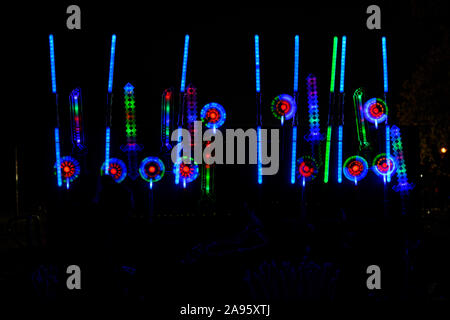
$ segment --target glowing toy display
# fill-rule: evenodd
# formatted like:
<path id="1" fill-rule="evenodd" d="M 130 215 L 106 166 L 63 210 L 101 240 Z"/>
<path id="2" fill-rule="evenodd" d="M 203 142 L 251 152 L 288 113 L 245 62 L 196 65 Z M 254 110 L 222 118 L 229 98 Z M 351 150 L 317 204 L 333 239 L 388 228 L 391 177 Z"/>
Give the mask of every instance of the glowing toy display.
<path id="1" fill-rule="evenodd" d="M 202 109 L 200 114 L 201 118 L 204 123 L 206 127 L 215 129 L 221 127 L 224 123 L 226 118 L 226 114 L 225 110 L 222 105 L 221 105 L 217 103 L 213 102 L 205 105 Z"/>
<path id="2" fill-rule="evenodd" d="M 56 126 L 54 130 L 55 153 L 56 159 L 56 164 L 59 168 L 61 163 L 60 146 L 59 120 L 58 105 L 58 99 L 56 83 L 55 59 L 54 48 L 54 39 L 52 34 L 50 34 L 49 37 L 50 60 L 51 72 L 52 92 L 55 96 L 56 110 Z M 56 173 L 57 177 L 57 183 L 58 187 L 62 187 L 62 180 L 61 171 L 58 169 Z"/>
<path id="3" fill-rule="evenodd" d="M 397 126 L 391 126 L 391 134 L 393 155 L 397 163 L 397 180 L 398 184 L 392 187 L 397 192 L 406 193 L 410 190 L 414 188 L 414 185 L 408 182 L 407 172 L 406 165 L 403 152 L 403 148 L 400 130 Z"/>
<path id="4" fill-rule="evenodd" d="M 61 170 L 57 170 L 59 164 L 55 163 L 54 168 L 56 172 L 55 171 L 56 174 L 60 173 L 61 177 L 66 181 L 66 185 L 67 189 L 69 189 L 69 185 L 77 179 L 80 173 L 80 166 L 79 162 L 75 159 L 69 156 L 65 156 L 60 159 L 60 163 L 59 168 Z"/>
<path id="5" fill-rule="evenodd" d="M 394 158 L 390 156 L 389 157 L 384 153 L 377 155 L 374 159 L 372 165 L 372 167 L 373 171 L 379 176 L 384 178 L 382 179 L 386 179 L 386 175 L 387 176 L 394 173 L 396 169 L 396 166 Z"/>
<path id="6" fill-rule="evenodd" d="M 150 183 L 150 188 L 153 189 L 153 183 L 161 180 L 165 173 L 165 167 L 163 163 L 159 158 L 155 157 L 148 157 L 143 159 L 140 166 L 139 171 L 141 178 L 146 181 Z"/>
<path id="7" fill-rule="evenodd" d="M 111 48 L 109 68 L 108 84 L 107 97 L 107 112 L 106 121 L 105 144 L 105 167 L 108 171 L 109 166 L 110 152 L 111 145 L 110 147 L 111 140 L 110 131 L 111 124 L 112 108 L 112 94 L 113 82 L 114 66 L 115 56 L 116 40 L 116 36 L 117 35 L 113 34 L 111 40 Z M 107 170 L 104 174 L 108 174 Z"/>
<path id="8" fill-rule="evenodd" d="M 127 175 L 127 171 L 125 163 L 121 160 L 116 158 L 110 158 L 108 162 L 108 168 L 106 167 L 107 163 L 105 161 L 103 164 L 101 168 L 101 175 L 105 175 L 107 174 L 111 176 L 115 182 L 120 183 L 125 179 Z"/>
<path id="9" fill-rule="evenodd" d="M 271 105 L 271 110 L 273 114 L 277 119 L 281 120 L 282 126 L 284 122 L 284 120 L 289 120 L 293 118 L 296 112 L 296 103 L 293 97 L 289 95 L 285 94 L 281 94 L 273 99 Z"/>
<path id="10" fill-rule="evenodd" d="M 320 132 L 319 114 L 318 97 L 316 78 L 313 74 L 309 74 L 306 80 L 307 84 L 307 96 L 309 113 L 309 117 L 310 133 L 305 137 L 307 141 L 310 141 L 311 143 L 315 143 L 323 139 L 323 135 Z"/>
<path id="11" fill-rule="evenodd" d="M 193 158 L 190 158 L 190 163 L 186 163 L 188 162 L 188 158 L 185 156 L 181 158 L 174 164 L 174 174 L 178 173 L 179 177 L 183 183 L 183 186 L 186 187 L 186 184 L 191 182 L 193 181 L 198 177 L 199 173 L 199 167 L 197 163 L 195 162 Z"/>
<path id="12" fill-rule="evenodd" d="M 363 158 L 359 156 L 352 156 L 347 159 L 344 164 L 343 169 L 344 174 L 347 179 L 354 182 L 355 184 L 366 176 L 368 172 L 368 165 L 367 161 Z"/>
<path id="13" fill-rule="evenodd" d="M 326 141 L 325 158 L 324 179 L 324 183 L 328 183 L 329 177 L 329 168 L 330 156 L 332 133 L 332 124 L 333 120 L 332 115 L 332 107 L 334 103 L 335 78 L 336 72 L 336 61 L 337 55 L 338 37 L 335 36 L 333 39 L 333 46 L 332 61 L 330 83 L 329 108 L 328 119 L 328 123 Z"/>
<path id="14" fill-rule="evenodd" d="M 314 179 L 315 179 L 318 173 L 318 166 L 316 162 L 313 157 L 307 156 L 306 156 L 299 158 L 297 161 L 297 179 L 302 181 L 302 185 L 305 186 L 305 183 Z"/>
<path id="15" fill-rule="evenodd" d="M 363 107 L 365 119 L 367 119 L 369 122 L 374 123 L 376 128 L 378 127 L 378 124 L 383 122 L 387 119 L 387 115 L 388 109 L 386 104 L 382 99 L 376 98 L 372 98 L 365 102 L 364 107 Z"/>
<path id="16" fill-rule="evenodd" d="M 126 145 L 121 147 L 122 151 L 126 152 L 128 156 L 128 160 L 129 176 L 132 180 L 136 179 L 138 175 L 137 160 L 137 151 L 139 151 L 143 148 L 136 142 L 137 133 L 135 111 L 135 104 L 134 87 L 129 83 L 127 83 L 124 88 L 124 102 L 126 118 Z"/>
<path id="17" fill-rule="evenodd" d="M 71 134 L 73 147 L 81 150 L 85 148 L 83 122 L 82 123 L 83 115 L 81 89 L 76 87 L 71 93 L 69 97 L 70 105 Z"/>

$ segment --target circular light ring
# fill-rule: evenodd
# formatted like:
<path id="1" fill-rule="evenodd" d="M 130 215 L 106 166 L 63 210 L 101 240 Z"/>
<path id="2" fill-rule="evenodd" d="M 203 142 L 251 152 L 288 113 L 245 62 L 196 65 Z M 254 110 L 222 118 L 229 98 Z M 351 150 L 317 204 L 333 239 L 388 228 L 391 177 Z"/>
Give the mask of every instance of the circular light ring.
<path id="1" fill-rule="evenodd" d="M 372 164 L 372 168 L 375 173 L 379 176 L 385 176 L 390 175 L 394 173 L 396 169 L 396 163 L 393 157 L 391 156 L 387 158 L 385 153 L 381 153 L 375 157 Z"/>
<path id="2" fill-rule="evenodd" d="M 343 169 L 344 174 L 347 179 L 351 181 L 358 181 L 362 179 L 367 175 L 368 171 L 368 165 L 367 161 L 363 158 L 359 156 L 352 156 L 347 159 L 344 164 Z"/>
<path id="3" fill-rule="evenodd" d="M 79 162 L 74 158 L 70 156 L 65 156 L 60 159 L 60 166 L 61 174 L 62 178 L 66 180 L 66 182 L 68 178 L 69 182 L 71 182 L 75 181 L 78 177 L 80 173 L 81 170 Z M 55 172 L 56 175 L 56 162 L 54 166 Z"/>
<path id="4" fill-rule="evenodd" d="M 310 181 L 314 179 L 315 179 L 318 173 L 318 166 L 316 161 L 313 157 L 309 156 L 304 156 L 297 159 L 297 177 L 299 180 L 303 180 L 303 177 L 306 181 Z"/>
<path id="5" fill-rule="evenodd" d="M 126 178 L 127 174 L 127 169 L 125 164 L 122 160 L 115 158 L 110 158 L 109 161 L 109 168 L 108 172 L 115 182 L 120 183 Z M 102 165 L 101 170 L 101 174 L 102 176 L 106 174 L 106 163 L 105 161 Z"/>
<path id="6" fill-rule="evenodd" d="M 386 103 L 382 99 L 376 98 L 372 98 L 365 102 L 363 109 L 364 109 L 364 113 L 365 117 L 369 122 L 373 123 L 378 122 L 376 123 L 380 123 L 386 120 L 387 116 L 388 109 Z"/>
<path id="7" fill-rule="evenodd" d="M 206 104 L 202 109 L 200 113 L 200 116 L 202 120 L 208 128 L 217 128 L 221 127 L 224 123 L 226 119 L 226 114 L 225 110 L 223 106 L 217 103 L 213 102 Z"/>
<path id="8" fill-rule="evenodd" d="M 145 181 L 150 182 L 150 181 L 155 182 L 161 180 L 165 173 L 165 167 L 163 161 L 156 157 L 148 157 L 144 159 L 143 159 L 140 166 L 139 171 L 140 175 Z"/>
<path id="9" fill-rule="evenodd" d="M 178 170 L 180 178 L 181 181 L 185 180 L 187 184 L 195 180 L 199 175 L 199 167 L 197 163 L 195 162 L 193 158 L 190 158 L 190 163 L 184 163 L 187 162 L 189 158 L 185 156 L 184 156 L 177 161 L 174 166 L 174 174 L 177 174 L 177 170 Z"/>
<path id="10" fill-rule="evenodd" d="M 292 118 L 295 114 L 296 110 L 296 104 L 295 99 L 291 96 L 286 94 L 282 94 L 275 97 L 272 101 L 271 106 L 271 110 L 273 114 L 277 119 L 281 119 L 282 116 L 284 116 L 284 120 L 288 120 Z"/>

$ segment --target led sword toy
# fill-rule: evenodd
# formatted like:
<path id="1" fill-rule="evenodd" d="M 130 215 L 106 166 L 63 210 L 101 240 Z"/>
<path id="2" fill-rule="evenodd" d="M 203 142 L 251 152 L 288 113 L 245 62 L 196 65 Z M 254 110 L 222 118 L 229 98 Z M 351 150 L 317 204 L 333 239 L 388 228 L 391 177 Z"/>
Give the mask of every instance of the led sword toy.
<path id="1" fill-rule="evenodd" d="M 291 160 L 291 165 L 290 180 L 291 184 L 295 184 L 296 174 L 296 165 L 297 143 L 297 134 L 298 116 L 296 112 L 293 117 L 292 130 L 292 137 Z M 298 86 L 299 80 L 298 82 L 299 62 L 299 37 L 297 34 L 294 38 L 294 46 L 295 44 L 294 53 L 294 82 L 293 89 L 295 104 L 297 104 L 298 100 Z"/>
<path id="2" fill-rule="evenodd" d="M 82 151 L 85 147 L 84 135 L 83 124 L 83 120 L 82 97 L 80 88 L 75 88 L 71 93 L 69 97 L 70 107 L 70 112 L 71 134 L 73 149 L 77 151 Z"/>
<path id="3" fill-rule="evenodd" d="M 183 125 L 184 109 L 184 96 L 186 81 L 187 66 L 189 46 L 189 39 L 190 39 L 189 35 L 185 35 L 184 49 L 183 53 L 183 57 L 182 72 L 180 89 L 179 102 L 178 127 L 178 142 L 177 159 L 176 163 L 179 163 L 181 158 L 180 157 L 181 149 L 180 151 L 181 146 L 179 142 L 181 141 L 181 130 Z M 179 184 L 180 178 L 180 174 L 179 170 L 175 170 L 175 184 Z"/>
<path id="4" fill-rule="evenodd" d="M 383 35 L 382 40 L 382 46 L 383 68 L 383 80 L 384 96 L 384 100 L 387 105 L 388 85 L 388 81 L 387 60 L 386 39 Z M 386 125 L 385 131 L 386 145 L 386 156 L 389 160 L 390 156 L 390 128 L 388 122 L 388 117 L 386 117 L 386 121 L 385 125 Z M 386 177 L 386 181 L 389 183 L 391 180 L 391 175 L 388 171 L 388 173 Z"/>
<path id="5" fill-rule="evenodd" d="M 109 68 L 108 87 L 107 93 L 106 120 L 105 145 L 105 159 L 104 164 L 105 170 L 105 174 L 109 174 L 110 163 L 111 137 L 110 130 L 111 132 L 112 114 L 112 100 L 113 94 L 112 92 L 113 84 L 114 64 L 115 58 L 116 36 L 117 35 L 113 34 L 111 40 L 111 48 Z"/>
<path id="6" fill-rule="evenodd" d="M 326 141 L 325 161 L 324 176 L 324 183 L 328 183 L 329 179 L 329 172 L 330 154 L 332 134 L 333 120 L 333 112 L 332 107 L 335 102 L 335 93 L 334 95 L 335 87 L 336 61 L 337 55 L 338 38 L 336 35 L 333 39 L 333 46 L 332 61 L 331 70 L 330 87 L 329 102 L 328 123 Z"/>
<path id="7" fill-rule="evenodd" d="M 261 138 L 262 115 L 261 110 L 261 102 L 260 79 L 260 54 L 259 39 L 259 35 L 254 35 L 255 53 L 255 67 L 256 89 L 256 96 L 257 118 L 257 178 L 258 184 L 262 184 L 262 161 Z"/>
<path id="8" fill-rule="evenodd" d="M 62 187 L 61 159 L 60 148 L 60 134 L 59 130 L 60 122 L 59 117 L 58 98 L 56 82 L 55 60 L 54 47 L 54 38 L 52 34 L 50 33 L 49 38 L 50 58 L 51 72 L 52 92 L 55 98 L 56 114 L 56 125 L 54 131 L 55 150 L 56 158 L 56 167 L 57 183 L 58 187 Z"/>
<path id="9" fill-rule="evenodd" d="M 342 177 L 343 169 L 342 165 L 343 157 L 343 136 L 344 114 L 344 102 L 345 94 L 344 90 L 345 72 L 346 45 L 347 38 L 344 36 L 342 37 L 341 60 L 340 68 L 339 97 L 340 101 L 339 106 L 339 113 L 338 111 L 339 116 L 338 123 L 339 123 L 338 130 L 338 150 L 337 169 L 338 177 L 337 179 L 338 183 L 342 183 Z"/>

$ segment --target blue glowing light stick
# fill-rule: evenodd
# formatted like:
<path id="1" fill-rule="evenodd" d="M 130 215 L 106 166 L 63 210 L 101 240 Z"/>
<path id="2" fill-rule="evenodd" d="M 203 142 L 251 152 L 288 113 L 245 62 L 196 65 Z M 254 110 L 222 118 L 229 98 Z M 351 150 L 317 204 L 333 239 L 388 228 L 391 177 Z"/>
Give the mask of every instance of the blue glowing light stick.
<path id="1" fill-rule="evenodd" d="M 52 33 L 49 36 L 50 59 L 51 71 L 52 93 L 55 94 L 56 108 L 56 126 L 54 131 L 55 139 L 56 166 L 57 170 L 56 169 L 57 181 L 58 187 L 62 187 L 62 179 L 60 167 L 61 163 L 60 145 L 59 124 L 58 100 L 57 96 L 56 79 L 55 64 L 54 43 L 54 39 Z"/>
<path id="2" fill-rule="evenodd" d="M 342 164 L 342 149 L 343 131 L 343 127 L 341 124 L 338 128 L 338 165 L 337 163 L 338 169 L 338 183 L 342 183 L 342 169 L 343 171 Z"/>
<path id="3" fill-rule="evenodd" d="M 185 35 L 184 50 L 183 56 L 182 75 L 181 81 L 180 92 L 184 93 L 185 89 L 186 80 L 187 64 L 188 57 L 189 39 L 189 35 Z"/>
<path id="4" fill-rule="evenodd" d="M 261 111 L 261 103 L 260 80 L 260 55 L 259 40 L 259 36 L 255 34 L 254 38 L 255 50 L 255 72 L 256 84 L 256 88 L 257 120 L 257 136 L 258 134 L 257 141 L 257 178 L 258 184 L 262 184 L 262 162 L 261 139 L 261 127 L 262 123 L 261 122 L 262 118 Z"/>
<path id="5" fill-rule="evenodd" d="M 296 165 L 297 143 L 297 124 L 296 113 L 294 116 L 292 132 L 292 137 L 291 160 L 291 176 L 290 178 L 291 184 L 295 184 L 295 180 L 296 176 L 295 172 L 296 170 Z M 297 100 L 298 90 L 298 82 L 299 60 L 299 37 L 297 34 L 294 39 L 295 44 L 294 57 L 294 99 Z"/>
<path id="6" fill-rule="evenodd" d="M 383 71 L 384 89 L 384 93 L 387 93 L 388 91 L 388 80 L 387 61 L 386 40 L 386 37 L 382 37 L 382 47 L 383 65 Z"/>
<path id="7" fill-rule="evenodd" d="M 340 93 L 343 93 L 344 91 L 345 70 L 346 49 L 346 36 L 343 36 L 342 39 L 341 59 L 340 80 Z"/>
<path id="8" fill-rule="evenodd" d="M 111 40 L 111 50 L 110 57 L 109 72 L 108 83 L 107 106 L 107 118 L 105 138 L 105 174 L 107 175 L 109 174 L 110 150 L 110 131 L 111 123 L 112 101 L 111 97 L 112 93 L 113 83 L 114 65 L 115 57 L 116 39 L 116 36 L 117 35 L 113 34 Z"/>

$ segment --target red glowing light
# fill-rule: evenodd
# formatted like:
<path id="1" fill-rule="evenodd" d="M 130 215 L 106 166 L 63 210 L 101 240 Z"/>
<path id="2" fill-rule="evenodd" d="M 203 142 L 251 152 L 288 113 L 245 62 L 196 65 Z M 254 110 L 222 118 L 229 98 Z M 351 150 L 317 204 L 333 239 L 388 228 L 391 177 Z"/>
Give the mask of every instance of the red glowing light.
<path id="1" fill-rule="evenodd" d="M 157 169 L 153 166 L 150 166 L 148 170 L 149 170 L 150 173 L 154 173 L 156 170 Z"/>
<path id="2" fill-rule="evenodd" d="M 117 173 L 117 169 L 113 168 L 110 170 L 110 172 L 112 175 L 116 175 Z"/>
<path id="3" fill-rule="evenodd" d="M 190 168 L 188 166 L 184 166 L 182 170 L 184 171 L 182 172 L 189 173 L 190 172 Z"/>
<path id="4" fill-rule="evenodd" d="M 67 173 L 70 172 L 70 167 L 68 166 L 64 166 L 63 170 L 65 170 L 63 171 Z"/>

